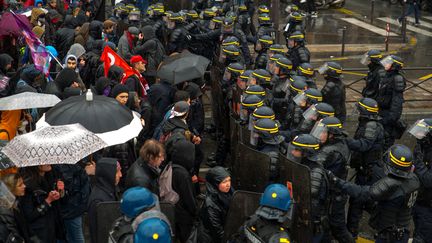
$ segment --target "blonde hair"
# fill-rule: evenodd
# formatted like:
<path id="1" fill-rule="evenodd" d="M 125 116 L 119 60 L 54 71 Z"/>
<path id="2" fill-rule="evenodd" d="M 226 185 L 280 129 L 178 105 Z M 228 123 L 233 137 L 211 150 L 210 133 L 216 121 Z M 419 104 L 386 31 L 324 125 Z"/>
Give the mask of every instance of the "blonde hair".
<path id="1" fill-rule="evenodd" d="M 148 162 L 158 157 L 161 153 L 165 153 L 165 149 L 163 144 L 158 141 L 153 139 L 148 139 L 141 148 L 139 154 L 141 158 Z"/>

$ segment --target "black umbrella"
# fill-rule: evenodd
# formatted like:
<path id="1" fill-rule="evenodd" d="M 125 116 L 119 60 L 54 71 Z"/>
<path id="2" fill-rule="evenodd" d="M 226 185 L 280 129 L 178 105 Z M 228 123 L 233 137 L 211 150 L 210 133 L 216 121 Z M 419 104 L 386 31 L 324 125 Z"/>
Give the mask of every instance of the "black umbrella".
<path id="1" fill-rule="evenodd" d="M 134 114 L 131 110 L 121 104 L 115 99 L 99 95 L 93 96 L 90 92 L 85 95 L 78 96 L 74 96 L 62 101 L 49 110 L 37 123 L 37 128 L 48 126 L 55 126 L 79 123 L 88 130 L 94 133 L 100 137 L 109 145 L 123 143 L 137 136 L 142 128 L 141 122 L 139 116 Z"/>
<path id="2" fill-rule="evenodd" d="M 157 76 L 161 79 L 168 80 L 174 84 L 178 84 L 192 79 L 199 78 L 203 76 L 210 61 L 206 58 L 202 56 L 191 53 L 187 51 L 183 52 L 173 56 L 168 57 L 162 64 L 160 68 L 157 73 Z"/>

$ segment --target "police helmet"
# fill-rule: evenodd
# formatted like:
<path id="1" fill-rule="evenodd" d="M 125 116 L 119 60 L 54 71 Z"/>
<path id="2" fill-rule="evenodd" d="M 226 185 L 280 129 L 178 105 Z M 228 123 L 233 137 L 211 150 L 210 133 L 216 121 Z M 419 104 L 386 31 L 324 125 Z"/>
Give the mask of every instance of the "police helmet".
<path id="1" fill-rule="evenodd" d="M 288 40 L 292 40 L 298 43 L 303 43 L 304 41 L 305 36 L 304 35 L 301 31 L 294 31 L 294 32 L 290 34 L 287 38 Z"/>
<path id="2" fill-rule="evenodd" d="M 324 143 L 329 140 L 328 139 L 328 134 L 339 135 L 343 134 L 343 127 L 341 122 L 338 118 L 334 117 L 325 117 L 316 123 L 312 130 L 311 130 L 310 134 L 321 141 L 323 143 Z"/>
<path id="3" fill-rule="evenodd" d="M 224 18 L 222 23 L 223 27 L 233 27 L 234 23 L 234 19 L 231 17 L 226 17 Z"/>
<path id="4" fill-rule="evenodd" d="M 142 221 L 138 226 L 135 232 L 134 237 L 134 242 L 147 243 L 163 243 L 172 242 L 171 235 L 171 231 L 169 223 L 164 220 L 160 218 L 154 217 L 150 217 L 152 218 L 147 218 Z"/>
<path id="5" fill-rule="evenodd" d="M 289 74 L 291 72 L 293 65 L 292 61 L 284 56 L 283 56 L 279 58 L 275 61 L 276 65 L 279 69 L 279 70 L 278 74 L 282 74 L 281 73 L 285 74 Z"/>
<path id="6" fill-rule="evenodd" d="M 296 136 L 295 136 L 288 146 L 288 156 L 299 157 L 310 157 L 316 154 L 320 148 L 320 144 L 318 139 L 309 134 L 301 134 Z M 299 151 L 302 153 L 300 154 L 296 154 L 295 156 L 295 151 Z"/>
<path id="7" fill-rule="evenodd" d="M 222 26 L 223 18 L 218 16 L 212 18 L 210 23 L 209 26 L 210 29 L 218 29 Z"/>
<path id="8" fill-rule="evenodd" d="M 368 65 L 370 62 L 375 63 L 379 63 L 381 60 L 383 56 L 380 50 L 374 49 L 372 49 L 365 53 L 360 61 L 360 63 L 364 65 Z"/>
<path id="9" fill-rule="evenodd" d="M 228 46 L 223 46 L 222 49 L 223 52 L 227 57 L 228 58 L 234 59 L 240 55 L 240 50 L 237 46 L 233 45 L 226 45 Z"/>
<path id="10" fill-rule="evenodd" d="M 371 117 L 375 117 L 378 115 L 379 109 L 377 101 L 371 98 L 363 98 L 359 100 L 356 105 L 356 108 L 359 114 L 359 116 L 364 117 L 370 118 Z"/>
<path id="11" fill-rule="evenodd" d="M 403 68 L 404 64 L 403 60 L 401 57 L 394 55 L 390 55 L 380 61 L 383 67 L 384 65 L 385 70 L 400 70 Z"/>
<path id="12" fill-rule="evenodd" d="M 309 63 L 302 63 L 298 68 L 298 73 L 303 76 L 308 77 L 312 77 L 314 74 L 314 70 L 313 66 Z"/>
<path id="13" fill-rule="evenodd" d="M 143 187 L 132 187 L 125 191 L 122 197 L 120 204 L 120 208 L 122 213 L 129 218 L 133 219 L 138 216 L 142 212 L 151 208 L 155 207 L 158 201 L 158 197 L 147 189 Z"/>
<path id="14" fill-rule="evenodd" d="M 209 8 L 210 9 L 206 9 L 202 12 L 201 17 L 202 15 L 202 19 L 207 20 L 209 20 L 217 16 L 216 12 L 213 9 Z"/>
<path id="15" fill-rule="evenodd" d="M 263 4 L 264 5 L 259 5 L 258 9 L 258 13 L 260 14 L 265 13 L 270 13 L 270 11 L 269 7 Z"/>
<path id="16" fill-rule="evenodd" d="M 432 128 L 432 118 L 427 118 L 418 120 L 408 129 L 408 133 L 415 137 L 415 138 L 420 140 L 426 137 L 430 132 Z"/>
<path id="17" fill-rule="evenodd" d="M 335 62 L 327 62 L 319 68 L 318 71 L 321 75 L 337 78 L 341 76 L 343 70 L 340 64 L 339 64 Z"/>
<path id="18" fill-rule="evenodd" d="M 233 63 L 230 63 L 227 68 L 227 70 L 231 72 L 232 74 L 236 74 L 237 76 L 241 75 L 244 71 L 245 70 L 245 66 L 241 63 L 237 62 Z"/>
<path id="19" fill-rule="evenodd" d="M 252 95 L 248 95 L 242 100 L 241 105 L 246 109 L 252 112 L 257 108 L 262 106 L 264 104 L 263 97 L 258 95 L 250 94 Z"/>
<path id="20" fill-rule="evenodd" d="M 252 73 L 251 77 L 255 78 L 257 80 L 257 84 L 264 85 L 269 84 L 271 81 L 272 76 L 271 75 L 267 70 L 263 69 L 255 69 Z"/>
<path id="21" fill-rule="evenodd" d="M 270 57 L 269 56 L 269 60 L 274 61 L 274 63 L 281 58 L 286 58 L 286 56 L 282 54 L 276 53 L 278 54 L 275 54 Z"/>
<path id="22" fill-rule="evenodd" d="M 272 45 L 274 40 L 273 39 L 271 36 L 267 35 L 263 35 L 259 37 L 258 40 L 261 44 L 264 47 L 268 48 Z"/>
<path id="23" fill-rule="evenodd" d="M 237 14 L 233 11 L 229 11 L 225 14 L 225 18 L 226 17 L 232 18 L 234 22 L 237 20 Z"/>
<path id="24" fill-rule="evenodd" d="M 307 85 L 305 78 L 301 76 L 293 76 L 291 77 L 290 78 L 290 91 L 292 92 L 292 96 L 294 96 L 304 91 L 308 88 Z"/>
<path id="25" fill-rule="evenodd" d="M 138 21 L 140 20 L 141 12 L 138 8 L 135 8 L 131 10 L 128 15 L 128 20 L 133 21 Z"/>
<path id="26" fill-rule="evenodd" d="M 238 47 L 240 46 L 240 43 L 237 37 L 233 36 L 229 36 L 225 37 L 222 41 L 222 45 L 221 43 L 222 46 L 234 45 Z"/>
<path id="27" fill-rule="evenodd" d="M 303 20 L 303 16 L 298 12 L 292 12 L 291 14 L 290 12 L 289 18 L 289 22 L 295 23 L 299 23 Z"/>
<path id="28" fill-rule="evenodd" d="M 254 130 L 259 136 L 265 144 L 272 144 L 274 145 L 282 143 L 284 141 L 284 137 L 280 135 L 279 134 L 279 126 L 278 122 L 272 119 L 264 118 L 260 119 L 258 119 L 253 126 Z"/>
<path id="29" fill-rule="evenodd" d="M 322 93 L 317 89 L 313 88 L 309 88 L 303 92 L 296 95 L 293 100 L 298 106 L 303 107 L 307 107 L 313 104 L 315 104 L 319 102 L 322 102 L 323 96 L 322 98 Z"/>
<path id="30" fill-rule="evenodd" d="M 244 92 L 248 95 L 257 95 L 263 98 L 266 96 L 266 92 L 264 88 L 262 86 L 258 85 L 249 85 Z"/>
<path id="31" fill-rule="evenodd" d="M 285 51 L 284 47 L 283 46 L 283 45 L 275 43 L 276 44 L 272 44 L 269 48 L 269 51 L 271 51 L 275 53 L 278 53 L 283 54 Z"/>
<path id="32" fill-rule="evenodd" d="M 392 175 L 397 177 L 406 178 L 409 176 L 412 170 L 413 159 L 413 155 L 411 151 L 407 146 L 399 144 L 394 144 L 396 145 L 391 146 L 384 155 L 384 170 L 387 175 L 391 174 Z"/>
<path id="33" fill-rule="evenodd" d="M 250 70 L 246 70 L 240 75 L 240 79 L 241 79 L 245 82 L 247 82 L 249 78 L 253 71 L 253 70 L 248 69 Z"/>
<path id="34" fill-rule="evenodd" d="M 291 198 L 290 193 L 287 187 L 281 184 L 271 184 L 266 187 L 266 188 L 260 199 L 260 206 L 264 206 L 281 210 L 282 211 L 287 212 L 289 209 L 291 205 Z"/>
<path id="35" fill-rule="evenodd" d="M 275 118 L 275 114 L 273 110 L 270 107 L 266 106 L 262 106 L 257 108 L 253 111 L 252 116 L 256 120 L 265 118 L 274 120 Z"/>
<path id="36" fill-rule="evenodd" d="M 186 12 L 186 19 L 190 22 L 194 21 L 195 20 L 199 19 L 199 15 L 198 15 L 197 11 L 193 10 L 190 10 Z"/>
<path id="37" fill-rule="evenodd" d="M 243 13 L 248 11 L 248 9 L 246 5 L 242 3 L 242 4 L 239 5 L 238 9 L 239 13 Z"/>
<path id="38" fill-rule="evenodd" d="M 174 13 L 168 16 L 168 20 L 172 21 L 176 23 L 183 23 L 185 20 L 185 15 L 181 14 L 183 13 L 178 12 L 176 13 Z"/>
<path id="39" fill-rule="evenodd" d="M 263 13 L 258 15 L 258 21 L 259 25 L 271 25 L 272 23 L 270 15 L 267 13 Z"/>
<path id="40" fill-rule="evenodd" d="M 291 4 L 287 6 L 285 10 L 286 12 L 290 13 L 299 11 L 299 10 L 298 6 L 294 4 Z"/>
<path id="41" fill-rule="evenodd" d="M 336 115 L 335 114 L 335 111 L 333 107 L 332 106 L 328 104 L 323 102 L 320 102 L 313 105 L 312 105 L 303 113 L 303 117 L 307 120 L 312 120 L 316 121 L 323 118 Z"/>

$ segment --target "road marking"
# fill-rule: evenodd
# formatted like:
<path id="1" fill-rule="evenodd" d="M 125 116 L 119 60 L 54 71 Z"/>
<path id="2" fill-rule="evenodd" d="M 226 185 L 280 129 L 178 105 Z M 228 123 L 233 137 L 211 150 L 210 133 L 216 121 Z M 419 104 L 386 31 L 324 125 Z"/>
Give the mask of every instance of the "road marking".
<path id="1" fill-rule="evenodd" d="M 431 37 L 432 37 L 432 32 L 427 31 L 410 25 L 407 25 L 406 28 L 411 31 L 421 34 Z M 399 26 L 399 22 L 398 24 L 397 20 L 389 18 L 390 17 L 382 17 L 377 19 L 394 25 L 395 25 Z"/>
<path id="2" fill-rule="evenodd" d="M 432 16 L 424 16 L 426 17 L 421 17 L 429 20 L 432 20 Z"/>
<path id="3" fill-rule="evenodd" d="M 432 24 L 428 23 L 424 21 L 421 21 L 420 24 L 420 26 L 428 28 L 432 28 Z M 413 23 L 415 23 L 415 18 L 411 17 L 407 17 L 408 22 Z"/>
<path id="4" fill-rule="evenodd" d="M 360 76 L 365 77 L 367 76 L 367 74 L 356 72 L 342 71 L 343 74 L 348 74 L 356 76 Z"/>
<path id="5" fill-rule="evenodd" d="M 345 14 L 350 15 L 354 15 L 354 12 L 345 8 L 340 8 L 336 10 L 338 11 Z"/>
<path id="6" fill-rule="evenodd" d="M 387 34 L 386 30 L 383 28 L 379 28 L 375 26 L 364 22 L 358 19 L 354 18 L 340 18 L 343 20 L 347 22 L 352 24 L 370 31 L 380 35 L 382 36 L 386 36 Z M 397 34 L 392 32 L 390 32 L 390 36 L 397 36 Z"/>
<path id="7" fill-rule="evenodd" d="M 432 74 L 428 74 L 428 75 L 423 76 L 418 79 L 421 81 L 422 81 L 432 78 Z"/>

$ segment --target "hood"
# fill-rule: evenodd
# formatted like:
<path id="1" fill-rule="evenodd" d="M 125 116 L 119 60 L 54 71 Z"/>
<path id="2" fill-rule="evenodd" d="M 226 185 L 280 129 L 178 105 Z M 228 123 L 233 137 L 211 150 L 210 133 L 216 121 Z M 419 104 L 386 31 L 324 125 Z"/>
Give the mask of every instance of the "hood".
<path id="1" fill-rule="evenodd" d="M 92 50 L 90 51 L 99 56 L 103 53 L 102 52 L 103 46 L 105 42 L 103 40 L 99 39 L 97 40 L 95 40 L 92 45 Z"/>
<path id="2" fill-rule="evenodd" d="M 230 177 L 230 175 L 224 168 L 220 166 L 216 166 L 216 167 L 211 168 L 206 175 L 206 186 L 207 192 L 212 193 L 210 194 L 215 194 L 219 193 L 219 191 L 218 187 L 221 182 L 228 177 Z"/>
<path id="3" fill-rule="evenodd" d="M 151 25 L 147 25 L 142 28 L 142 32 L 144 36 L 144 41 L 146 41 L 150 39 L 152 39 L 156 37 L 155 33 L 155 29 Z"/>
<path id="4" fill-rule="evenodd" d="M 77 22 L 76 18 L 71 15 L 67 15 L 65 18 L 64 23 L 64 28 L 75 29 L 76 25 L 77 27 Z"/>
<path id="5" fill-rule="evenodd" d="M 63 92 L 65 89 L 66 88 L 71 86 L 73 82 L 77 81 L 77 74 L 74 69 L 66 68 L 60 71 L 60 72 L 54 81 L 61 92 Z"/>
<path id="6" fill-rule="evenodd" d="M 74 59 L 75 59 L 76 62 L 78 62 L 77 56 L 76 56 L 72 54 L 68 54 L 65 58 L 64 60 L 63 67 L 66 67 L 67 65 L 67 60 L 71 58 Z"/>
<path id="7" fill-rule="evenodd" d="M 31 21 L 30 21 L 33 26 L 37 26 L 38 24 L 38 20 L 39 16 L 45 14 L 45 12 L 40 8 L 33 8 L 31 12 Z"/>
<path id="8" fill-rule="evenodd" d="M 170 118 L 164 125 L 162 129 L 164 134 L 168 133 L 172 131 L 177 128 L 181 128 L 185 130 L 189 129 L 188 128 L 188 125 L 183 121 L 180 118 L 176 117 L 172 117 L 174 118 Z"/>
<path id="9" fill-rule="evenodd" d="M 108 192 L 116 193 L 115 192 L 116 188 L 115 181 L 115 177 L 117 170 L 117 159 L 111 158 L 102 158 L 97 161 L 97 163 L 95 175 L 96 181 L 95 185 L 104 190 Z"/>
<path id="10" fill-rule="evenodd" d="M 91 22 L 89 26 L 89 35 L 93 37 L 94 39 L 99 40 L 97 39 L 102 39 L 102 37 L 103 23 L 101 21 L 95 20 Z"/>
<path id="11" fill-rule="evenodd" d="M 7 65 L 12 63 L 13 59 L 11 56 L 5 53 L 1 54 L 0 55 L 0 72 L 4 74 L 4 76 L 7 72 L 6 67 Z"/>
<path id="12" fill-rule="evenodd" d="M 36 69 L 34 65 L 34 63 L 23 68 L 21 75 L 20 73 L 20 78 L 28 84 L 32 84 L 33 83 L 35 78 L 41 74 L 41 71 Z"/>
<path id="13" fill-rule="evenodd" d="M 106 89 L 110 84 L 110 79 L 105 77 L 101 77 L 96 80 L 94 88 L 96 92 L 97 95 L 103 95 L 108 96 L 109 94 L 110 93 L 106 94 L 104 93 Z"/>
<path id="14" fill-rule="evenodd" d="M 117 82 L 117 83 L 121 83 L 120 82 L 123 77 L 124 70 L 121 67 L 114 65 L 112 66 L 111 66 L 108 72 L 108 78 Z"/>
<path id="15" fill-rule="evenodd" d="M 188 172 L 192 172 L 193 168 L 194 168 L 195 156 L 195 145 L 192 143 L 186 140 L 179 140 L 178 142 L 174 143 L 172 153 L 172 162 L 185 168 Z"/>
<path id="16" fill-rule="evenodd" d="M 76 43 L 72 45 L 67 53 L 67 56 L 73 55 L 74 56 L 77 58 L 78 58 L 85 54 L 86 52 L 85 48 L 80 44 L 78 43 Z"/>
<path id="17" fill-rule="evenodd" d="M 84 39 L 86 42 L 89 35 L 89 29 L 90 23 L 87 22 L 83 24 L 80 29 L 78 33 L 80 35 L 84 38 Z"/>

